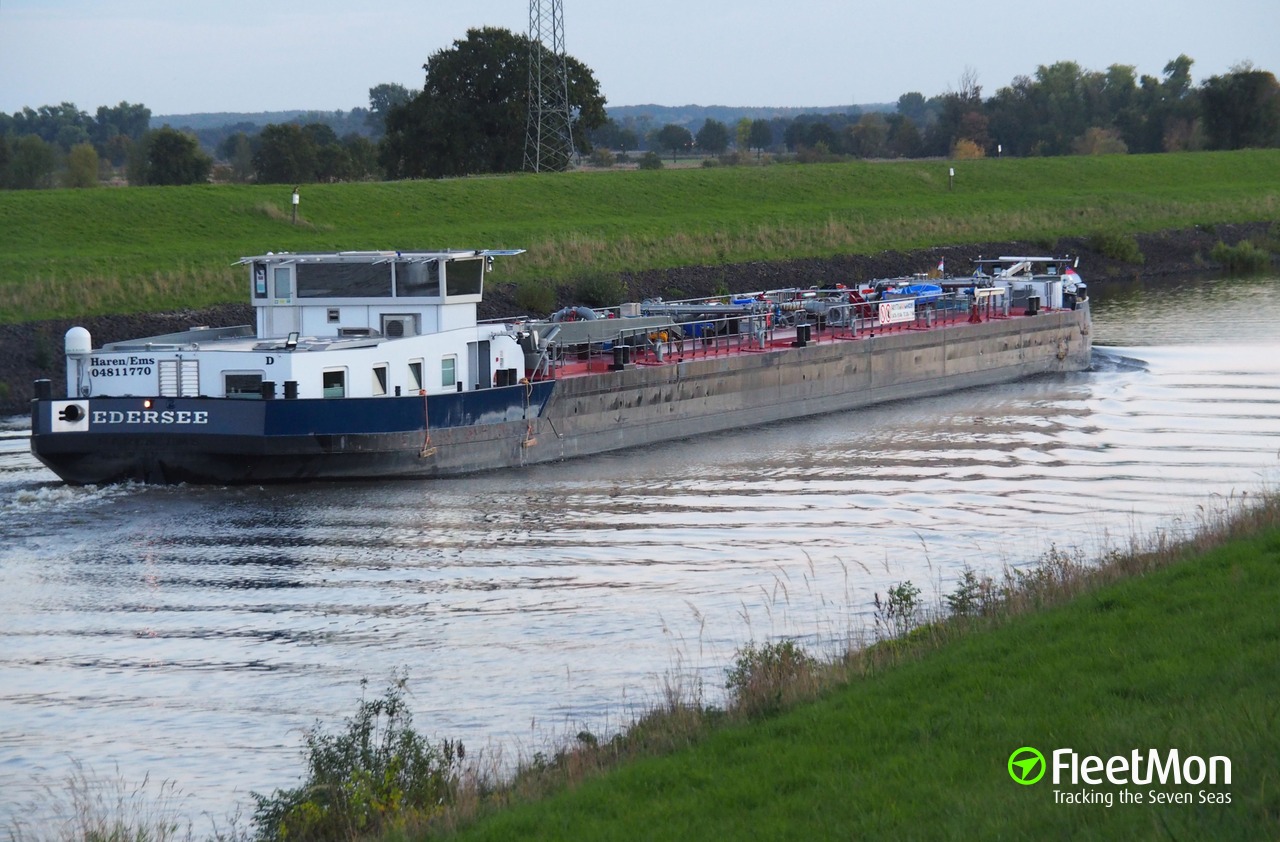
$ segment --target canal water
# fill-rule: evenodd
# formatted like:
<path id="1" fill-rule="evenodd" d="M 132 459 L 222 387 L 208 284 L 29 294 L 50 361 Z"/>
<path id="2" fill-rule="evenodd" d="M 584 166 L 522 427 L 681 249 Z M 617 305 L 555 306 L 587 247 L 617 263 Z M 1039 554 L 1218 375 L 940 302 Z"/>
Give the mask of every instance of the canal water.
<path id="1" fill-rule="evenodd" d="M 1211 511 L 1275 486 L 1280 452 L 1280 279 L 1189 282 L 1169 289 L 1111 289 L 1094 300 L 1093 370 L 677 442 L 635 451 L 454 480 L 243 488 L 65 487 L 30 457 L 26 420 L 0 422 L 0 828 L 10 828 L 80 768 L 93 778 L 169 784 L 186 815 L 222 820 L 240 804 L 251 814 L 250 792 L 294 786 L 302 773 L 302 735 L 317 720 L 337 731 L 362 697 L 379 695 L 398 670 L 406 671 L 416 727 L 431 737 L 460 739 L 498 768 L 553 746 L 568 733 L 615 731 L 675 686 L 716 702 L 736 646 L 790 635 L 819 652 L 869 632 L 875 595 L 909 579 L 932 601 L 949 592 L 966 565 L 984 574 L 1035 562 L 1052 546 L 1095 554 L 1160 530 L 1184 530 Z"/>

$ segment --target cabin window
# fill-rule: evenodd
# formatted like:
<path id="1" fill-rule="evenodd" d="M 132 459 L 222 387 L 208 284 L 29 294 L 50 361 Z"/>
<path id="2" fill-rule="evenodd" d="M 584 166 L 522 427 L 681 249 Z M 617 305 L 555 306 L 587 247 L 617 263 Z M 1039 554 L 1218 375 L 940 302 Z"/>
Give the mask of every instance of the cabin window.
<path id="1" fill-rule="evenodd" d="M 482 294 L 482 283 L 485 262 L 483 258 L 456 260 L 449 263 L 446 274 L 446 287 L 448 296 L 477 295 Z"/>
<path id="2" fill-rule="evenodd" d="M 388 388 L 388 369 L 387 365 L 383 364 L 374 367 L 372 372 L 373 376 L 372 388 L 374 396 L 383 396 L 387 394 Z"/>
<path id="3" fill-rule="evenodd" d="M 289 267 L 273 267 L 273 297 L 277 299 L 288 299 L 292 298 L 291 273 Z"/>
<path id="4" fill-rule="evenodd" d="M 299 298 L 386 298 L 391 296 L 391 274 L 390 265 L 386 263 L 300 263 L 296 265 L 298 292 Z"/>
<path id="5" fill-rule="evenodd" d="M 396 293 L 398 297 L 437 297 L 441 296 L 439 262 L 435 260 L 428 261 L 400 261 L 395 263 L 396 283 Z"/>
<path id="6" fill-rule="evenodd" d="M 261 373 L 224 373 L 224 386 L 226 398 L 249 399 L 262 399 L 262 384 L 263 378 Z"/>
<path id="7" fill-rule="evenodd" d="M 448 388 L 454 387 L 457 381 L 456 366 L 457 359 L 456 356 L 450 356 L 442 359 L 441 370 L 441 387 Z"/>
<path id="8" fill-rule="evenodd" d="M 409 385 L 410 390 L 414 392 L 420 392 L 423 388 L 423 365 L 421 360 L 408 363 Z"/>
<path id="9" fill-rule="evenodd" d="M 327 311 L 327 322 L 330 324 L 336 324 L 340 322 L 340 310 L 337 308 L 329 308 Z"/>
<path id="10" fill-rule="evenodd" d="M 322 375 L 323 398 L 340 398 L 345 397 L 345 388 L 346 368 L 325 370 Z"/>

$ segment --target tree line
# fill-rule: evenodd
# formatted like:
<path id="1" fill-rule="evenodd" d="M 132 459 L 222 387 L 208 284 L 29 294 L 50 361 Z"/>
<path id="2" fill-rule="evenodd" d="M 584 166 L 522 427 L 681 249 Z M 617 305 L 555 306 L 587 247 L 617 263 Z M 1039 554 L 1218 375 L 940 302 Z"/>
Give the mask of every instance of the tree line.
<path id="1" fill-rule="evenodd" d="M 761 119 L 742 118 L 733 125 L 709 118 L 696 130 L 676 124 L 654 125 L 642 115 L 612 121 L 592 70 L 571 56 L 565 57 L 573 146 L 580 160 L 607 166 L 621 153 L 646 152 L 640 164 L 660 167 L 661 156 L 791 155 L 800 162 L 853 158 L 973 157 L 1145 153 L 1280 146 L 1280 85 L 1273 74 L 1245 63 L 1195 85 L 1191 78 L 1192 59 L 1182 54 L 1165 65 L 1162 76 L 1138 75 L 1134 66 L 1113 64 L 1104 71 L 1091 71 L 1070 60 L 1039 66 L 1032 76 L 1020 76 L 985 99 L 973 71 L 963 73 L 957 90 L 927 98 L 917 91 L 902 94 L 893 110 L 850 111 Z M 166 127 L 150 129 L 150 109 L 126 102 L 89 114 L 68 103 L 0 115 L 0 188 L 89 187 L 113 178 L 132 185 L 191 184 L 213 180 L 277 183 L 440 177 L 521 170 L 528 115 L 528 37 L 500 28 L 478 28 L 428 58 L 423 89 L 415 93 L 396 83 L 370 88 L 370 106 L 319 121 L 310 113 L 291 122 L 258 127 L 248 122 L 193 132 Z"/>

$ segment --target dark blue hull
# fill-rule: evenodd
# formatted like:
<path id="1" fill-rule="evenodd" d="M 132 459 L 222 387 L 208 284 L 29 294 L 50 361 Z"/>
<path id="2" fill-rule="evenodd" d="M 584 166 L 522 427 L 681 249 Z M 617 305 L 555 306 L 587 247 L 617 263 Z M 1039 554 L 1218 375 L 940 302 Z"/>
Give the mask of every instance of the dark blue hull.
<path id="1" fill-rule="evenodd" d="M 70 484 L 93 484 L 133 480 L 151 483 L 266 483 L 318 479 L 366 479 L 402 476 L 436 476 L 510 465 L 528 436 L 529 425 L 541 415 L 556 384 L 549 382 L 434 396 L 357 399 L 235 400 L 216 398 L 92 398 L 77 400 L 40 400 L 33 402 L 32 449 L 37 458 Z"/>

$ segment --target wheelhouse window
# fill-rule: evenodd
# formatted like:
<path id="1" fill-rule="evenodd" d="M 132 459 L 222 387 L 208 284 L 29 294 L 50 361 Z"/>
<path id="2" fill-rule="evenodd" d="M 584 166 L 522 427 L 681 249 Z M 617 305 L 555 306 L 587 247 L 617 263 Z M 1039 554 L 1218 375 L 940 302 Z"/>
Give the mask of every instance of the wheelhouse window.
<path id="1" fill-rule="evenodd" d="M 449 356 L 442 359 L 441 366 L 441 385 L 445 388 L 455 387 L 457 380 L 456 366 L 457 360 L 456 356 Z"/>
<path id="2" fill-rule="evenodd" d="M 224 391 L 226 398 L 247 399 L 262 399 L 262 373 L 224 373 Z"/>
<path id="3" fill-rule="evenodd" d="M 389 263 L 298 263 L 296 267 L 298 298 L 387 298 L 391 296 L 391 271 Z"/>
<path id="4" fill-rule="evenodd" d="M 446 288 L 448 296 L 477 295 L 482 294 L 482 284 L 485 261 L 482 257 L 473 259 L 455 260 L 449 263 L 446 272 Z"/>
<path id="5" fill-rule="evenodd" d="M 439 260 L 427 261 L 399 261 L 395 262 L 396 284 L 396 293 L 398 297 L 437 297 L 441 296 Z"/>
<path id="6" fill-rule="evenodd" d="M 372 387 L 372 392 L 374 396 L 383 396 L 387 394 L 388 390 L 388 369 L 387 365 L 383 364 L 374 367 L 372 371 L 373 376 Z"/>
<path id="7" fill-rule="evenodd" d="M 323 398 L 340 398 L 345 397 L 345 390 L 346 368 L 325 370 L 322 375 Z"/>
<path id="8" fill-rule="evenodd" d="M 291 272 L 288 267 L 273 267 L 273 297 L 277 299 L 292 299 L 292 293 Z"/>

